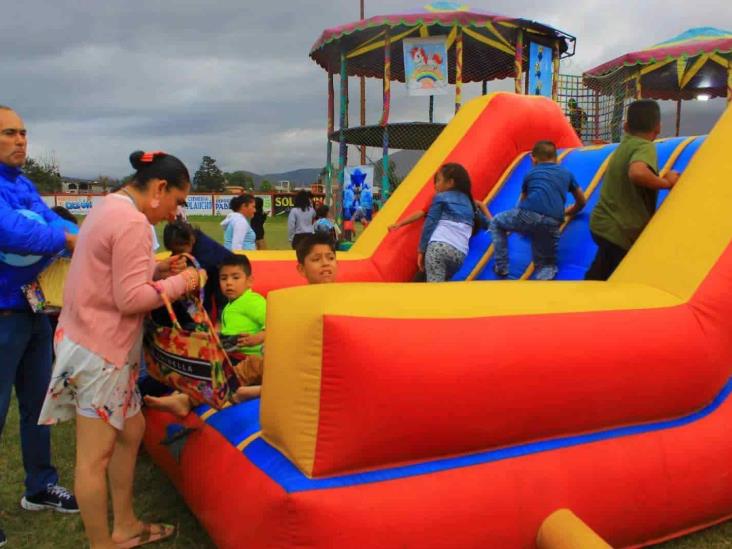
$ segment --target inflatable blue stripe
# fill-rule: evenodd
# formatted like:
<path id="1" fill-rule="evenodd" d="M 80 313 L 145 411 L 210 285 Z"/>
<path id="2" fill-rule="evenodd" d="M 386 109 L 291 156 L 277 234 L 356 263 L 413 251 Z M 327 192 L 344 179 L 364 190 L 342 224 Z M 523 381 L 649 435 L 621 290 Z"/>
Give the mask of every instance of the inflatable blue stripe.
<path id="1" fill-rule="evenodd" d="M 595 191 L 588 201 L 587 205 L 583 212 L 574 219 L 565 229 L 560 239 L 558 257 L 559 271 L 557 275 L 557 280 L 583 280 L 585 273 L 591 264 L 596 254 L 597 248 L 591 236 L 589 227 L 590 215 L 600 198 L 601 185 Z M 672 138 L 656 144 L 659 169 L 663 167 L 676 149 L 686 138 Z M 527 252 L 530 256 L 530 246 Z"/>
<path id="2" fill-rule="evenodd" d="M 218 431 L 235 446 L 253 434 L 261 430 L 259 422 L 259 399 L 255 399 L 241 404 L 225 408 L 216 413 L 206 420 L 206 423 Z"/>
<path id="3" fill-rule="evenodd" d="M 523 178 L 532 166 L 531 155 L 526 155 L 516 166 L 506 180 L 501 188 L 488 205 L 489 211 L 494 215 L 499 212 L 515 206 L 517 198 L 520 194 Z M 492 242 L 490 232 L 484 230 L 471 238 L 468 254 L 460 270 L 453 276 L 452 281 L 465 280 L 480 260 Z"/>
<path id="4" fill-rule="evenodd" d="M 688 145 L 677 159 L 672 168 L 672 169 L 681 173 L 686 169 L 692 158 L 696 153 L 701 145 L 705 141 L 706 136 L 698 137 Z M 660 206 L 668 194 L 669 190 L 661 190 L 659 194 L 657 206 Z"/>
<path id="5" fill-rule="evenodd" d="M 455 458 L 444 459 L 423 463 L 324 479 L 308 479 L 283 455 L 260 438 L 253 441 L 244 451 L 247 458 L 287 492 L 327 489 L 379 482 L 444 471 L 456 468 L 472 466 L 580 445 L 681 427 L 707 417 L 721 406 L 732 391 L 732 379 L 730 379 L 712 403 L 698 411 L 681 418 L 634 426 L 616 428 L 594 433 L 536 442 Z"/>
<path id="6" fill-rule="evenodd" d="M 589 231 L 589 219 L 592 210 L 599 200 L 600 187 L 598 187 L 590 198 L 586 207 L 566 228 L 560 240 L 558 254 L 559 271 L 556 280 L 581 280 L 592 261 L 597 250 Z M 582 149 L 573 152 L 566 156 L 562 164 L 575 174 L 576 179 L 582 188 L 586 188 L 607 156 L 616 148 L 617 144 L 602 147 Z M 531 261 L 531 240 L 522 235 L 512 234 L 509 238 L 510 268 L 509 279 L 519 279 Z M 520 190 L 520 181 L 511 187 L 507 185 L 497 197 L 500 201 L 491 204 L 491 210 L 494 214 L 515 206 Z M 676 149 L 686 138 L 680 137 L 669 139 L 656 143 L 659 167 L 663 167 Z M 697 150 L 704 138 L 697 138 L 687 146 L 674 164 L 673 169 L 682 172 Z M 480 258 L 491 242 L 490 235 L 477 235 L 472 240 L 468 256 Z M 476 280 L 496 280 L 492 258 L 478 276 Z M 466 269 L 465 265 L 453 280 L 464 279 L 477 262 L 476 258 Z M 668 193 L 663 191 L 659 197 L 659 205 Z M 522 180 L 527 170 L 520 175 Z"/>

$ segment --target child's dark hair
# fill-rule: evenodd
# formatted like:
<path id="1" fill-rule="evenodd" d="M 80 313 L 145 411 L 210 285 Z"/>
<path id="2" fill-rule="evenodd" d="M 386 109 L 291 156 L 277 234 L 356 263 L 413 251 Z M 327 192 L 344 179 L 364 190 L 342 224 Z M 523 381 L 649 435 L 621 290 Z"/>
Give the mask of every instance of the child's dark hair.
<path id="1" fill-rule="evenodd" d="M 182 220 L 177 220 L 167 224 L 164 229 L 163 234 L 163 241 L 164 247 L 168 250 L 193 243 L 195 236 L 195 230 L 192 225 Z"/>
<path id="2" fill-rule="evenodd" d="M 533 148 L 531 154 L 534 159 L 540 162 L 548 162 L 556 160 L 557 156 L 557 152 L 556 145 L 550 141 L 543 140 L 536 143 Z"/>
<path id="3" fill-rule="evenodd" d="M 234 212 L 238 212 L 242 207 L 255 201 L 254 196 L 248 193 L 243 193 L 236 196 L 230 200 L 229 206 L 230 210 Z"/>
<path id="4" fill-rule="evenodd" d="M 55 206 L 50 209 L 54 212 L 60 217 L 65 220 L 78 225 L 78 222 L 75 216 L 68 210 L 64 207 L 60 206 Z"/>
<path id="5" fill-rule="evenodd" d="M 264 213 L 264 202 L 262 198 L 260 197 L 254 197 L 256 212 L 260 214 Z"/>
<path id="6" fill-rule="evenodd" d="M 168 186 L 180 189 L 185 189 L 190 183 L 190 178 L 189 173 L 185 165 L 176 157 L 160 151 L 150 152 L 136 151 L 131 153 L 129 159 L 132 166 L 136 171 L 133 175 L 129 185 L 142 190 L 146 189 L 150 180 L 155 179 L 165 180 Z"/>
<path id="7" fill-rule="evenodd" d="M 323 218 L 327 218 L 330 210 L 329 206 L 325 204 L 321 204 L 316 210 L 316 217 L 319 219 Z"/>
<path id="8" fill-rule="evenodd" d="M 649 99 L 643 99 L 632 102 L 629 106 L 627 112 L 627 120 L 628 128 L 631 133 L 645 133 L 654 131 L 657 127 L 660 121 L 660 107 L 656 101 Z"/>
<path id="9" fill-rule="evenodd" d="M 294 199 L 294 207 L 299 208 L 303 211 L 307 211 L 308 208 L 311 207 L 310 194 L 305 190 L 300 190 L 296 195 Z"/>
<path id="10" fill-rule="evenodd" d="M 246 276 L 251 276 L 252 270 L 251 263 L 246 255 L 238 254 L 231 254 L 230 256 L 222 261 L 219 266 L 219 270 L 226 266 L 236 266 L 241 267 Z"/>
<path id="11" fill-rule="evenodd" d="M 438 171 L 442 176 L 444 180 L 452 180 L 454 184 L 454 190 L 458 191 L 466 195 L 470 200 L 472 205 L 473 200 L 470 177 L 466 169 L 461 164 L 455 163 L 447 163 L 440 167 Z"/>
<path id="12" fill-rule="evenodd" d="M 304 264 L 306 258 L 311 252 L 314 247 L 318 245 L 327 245 L 335 254 L 336 250 L 336 243 L 330 234 L 326 233 L 315 233 L 307 236 L 300 241 L 297 246 L 296 251 L 297 260 L 299 264 Z"/>

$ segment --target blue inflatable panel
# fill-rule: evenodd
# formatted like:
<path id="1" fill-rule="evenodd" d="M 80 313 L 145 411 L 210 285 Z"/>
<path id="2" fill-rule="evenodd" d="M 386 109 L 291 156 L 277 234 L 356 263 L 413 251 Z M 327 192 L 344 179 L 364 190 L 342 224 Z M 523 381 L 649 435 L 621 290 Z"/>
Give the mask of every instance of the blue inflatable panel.
<path id="1" fill-rule="evenodd" d="M 523 159 L 519 162 L 505 181 L 503 185 L 487 206 L 492 215 L 515 206 L 521 191 L 521 187 L 525 176 L 532 167 L 531 155 L 526 154 Z M 460 270 L 455 274 L 451 280 L 456 281 L 466 280 L 491 245 L 492 241 L 490 232 L 486 230 L 478 233 L 471 238 L 467 256 Z"/>
<path id="2" fill-rule="evenodd" d="M 557 280 L 582 280 L 595 255 L 596 248 L 589 231 L 589 221 L 590 215 L 600 196 L 601 183 L 589 198 L 586 208 L 572 220 L 564 230 L 559 244 L 558 255 L 559 270 Z M 605 160 L 616 148 L 617 144 L 583 148 L 572 151 L 563 159 L 562 164 L 574 173 L 579 185 L 586 190 Z M 530 157 L 526 157 L 516 167 L 502 188 L 488 206 L 493 214 L 515 207 L 519 197 L 523 180 L 531 165 Z M 531 262 L 531 240 L 523 235 L 513 234 L 508 237 L 510 262 L 508 279 L 520 279 Z M 491 234 L 485 230 L 471 239 L 469 253 L 462 267 L 452 280 L 465 280 L 485 254 L 492 242 Z M 656 142 L 659 168 L 665 166 L 670 157 L 687 138 L 679 137 Z M 673 169 L 682 172 L 705 139 L 700 137 L 689 143 L 674 163 Z M 478 275 L 475 280 L 498 280 L 493 270 L 492 257 Z M 659 195 L 659 206 L 669 191 L 662 191 Z"/>
<path id="3" fill-rule="evenodd" d="M 563 159 L 562 164 L 574 174 L 578 184 L 583 190 L 587 189 L 604 162 L 617 145 L 603 145 L 605 146 L 589 147 L 572 151 Z M 519 234 L 512 234 L 508 236 L 509 258 L 509 279 L 519 279 L 531 263 L 531 239 Z M 498 279 L 493 270 L 494 262 L 492 258 L 476 279 L 481 280 L 494 280 Z M 586 216 L 589 221 L 589 213 L 584 211 L 578 217 Z M 560 262 L 562 252 L 560 239 Z M 517 194 L 514 200 L 518 200 Z"/>
<path id="4" fill-rule="evenodd" d="M 696 138 L 693 142 L 689 143 L 673 165 L 672 169 L 681 173 L 685 170 L 692 158 L 698 150 L 701 145 L 705 140 L 707 136 L 701 136 Z M 658 197 L 657 208 L 662 204 L 669 192 L 668 190 L 661 190 Z"/>
<path id="5" fill-rule="evenodd" d="M 548 440 L 531 442 L 462 456 L 439 459 L 413 464 L 319 479 L 308 478 L 294 466 L 288 458 L 261 438 L 257 437 L 242 450 L 246 457 L 288 493 L 341 487 L 386 481 L 394 479 L 439 472 L 461 467 L 468 467 L 527 455 L 616 438 L 681 427 L 703 419 L 719 408 L 726 400 L 732 391 L 732 380 L 730 379 L 710 404 L 699 410 L 682 417 L 639 425 L 619 427 L 591 433 L 561 437 Z M 218 431 L 232 445 L 237 446 L 250 435 L 259 432 L 259 398 L 245 403 L 229 407 L 215 413 L 206 419 L 207 424 Z M 195 409 L 195 413 L 203 414 L 210 408 L 206 406 Z"/>
<path id="6" fill-rule="evenodd" d="M 590 234 L 589 222 L 590 214 L 599 200 L 601 185 L 594 192 L 589 198 L 587 205 L 581 215 L 576 216 L 565 229 L 560 239 L 558 259 L 559 269 L 556 280 L 583 280 L 585 273 L 589 268 L 597 251 L 597 247 Z M 673 153 L 687 139 L 680 137 L 657 142 L 656 145 L 659 169 L 663 168 Z"/>

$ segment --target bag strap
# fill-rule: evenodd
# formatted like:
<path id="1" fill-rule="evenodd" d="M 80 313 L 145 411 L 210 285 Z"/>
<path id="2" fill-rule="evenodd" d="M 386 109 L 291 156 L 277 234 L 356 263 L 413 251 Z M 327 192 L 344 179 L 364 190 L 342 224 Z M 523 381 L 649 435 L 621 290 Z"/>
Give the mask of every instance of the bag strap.
<path id="1" fill-rule="evenodd" d="M 203 283 L 205 279 L 205 270 L 202 274 L 198 261 L 194 257 L 189 254 L 183 254 L 195 264 L 199 272 L 199 277 L 200 295 L 192 298 L 193 303 L 202 317 L 207 329 L 209 338 L 216 345 L 223 351 L 223 346 L 210 317 L 203 306 Z M 164 288 L 160 281 L 154 281 L 150 283 L 160 296 L 173 324 L 174 328 L 183 331 L 175 313 L 170 298 L 166 293 Z M 227 377 L 234 371 L 232 362 L 225 351 L 223 352 L 224 362 L 224 369 L 228 370 Z"/>

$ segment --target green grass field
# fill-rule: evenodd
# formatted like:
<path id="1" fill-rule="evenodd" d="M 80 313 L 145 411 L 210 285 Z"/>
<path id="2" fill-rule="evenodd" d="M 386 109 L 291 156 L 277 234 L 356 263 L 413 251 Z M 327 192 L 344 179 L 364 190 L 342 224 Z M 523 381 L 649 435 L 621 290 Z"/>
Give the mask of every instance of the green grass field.
<path id="1" fill-rule="evenodd" d="M 265 224 L 265 240 L 269 249 L 289 249 L 290 247 L 287 237 L 287 216 L 278 216 L 273 218 L 268 218 Z M 190 223 L 198 227 L 205 233 L 221 243 L 223 243 L 223 229 L 220 224 L 224 217 L 216 216 L 198 216 L 189 218 Z M 161 247 L 163 244 L 163 240 L 162 236 L 164 225 L 163 223 L 156 225 L 156 231 Z"/>
<path id="2" fill-rule="evenodd" d="M 290 249 L 290 245 L 287 238 L 287 216 L 280 215 L 274 218 L 270 217 L 265 224 L 265 239 L 268 249 Z M 223 243 L 223 230 L 220 224 L 223 218 L 219 216 L 199 216 L 188 219 L 191 223 L 199 228 L 205 233 L 221 243 Z M 155 227 L 158 238 L 162 248 L 163 242 L 162 233 L 163 235 L 164 224 L 160 224 Z M 356 227 L 356 235 L 358 236 L 362 231 L 362 227 L 357 222 Z"/>
<path id="3" fill-rule="evenodd" d="M 0 445 L 0 528 L 4 529 L 9 539 L 8 549 L 22 548 L 45 549 L 75 549 L 86 546 L 81 521 L 78 516 L 67 516 L 51 512 L 30 513 L 21 509 L 19 503 L 22 492 L 23 471 L 21 462 L 17 406 L 13 400 Z M 136 507 L 142 519 L 168 522 L 177 526 L 177 536 L 170 541 L 154 545 L 163 548 L 213 548 L 213 544 L 168 480 L 143 451 L 138 464 L 136 479 Z M 54 464 L 58 467 L 63 484 L 72 488 L 75 445 L 73 423 L 65 423 L 52 428 Z M 667 549 L 690 549 L 694 548 L 713 549 L 732 548 L 732 521 L 719 526 L 658 546 Z M 286 219 L 279 217 L 268 221 L 266 225 L 266 238 L 270 249 L 287 249 Z M 194 217 L 190 221 L 215 239 L 222 241 L 223 234 L 219 225 L 221 217 Z M 162 227 L 157 227 L 158 235 L 162 245 Z"/>

